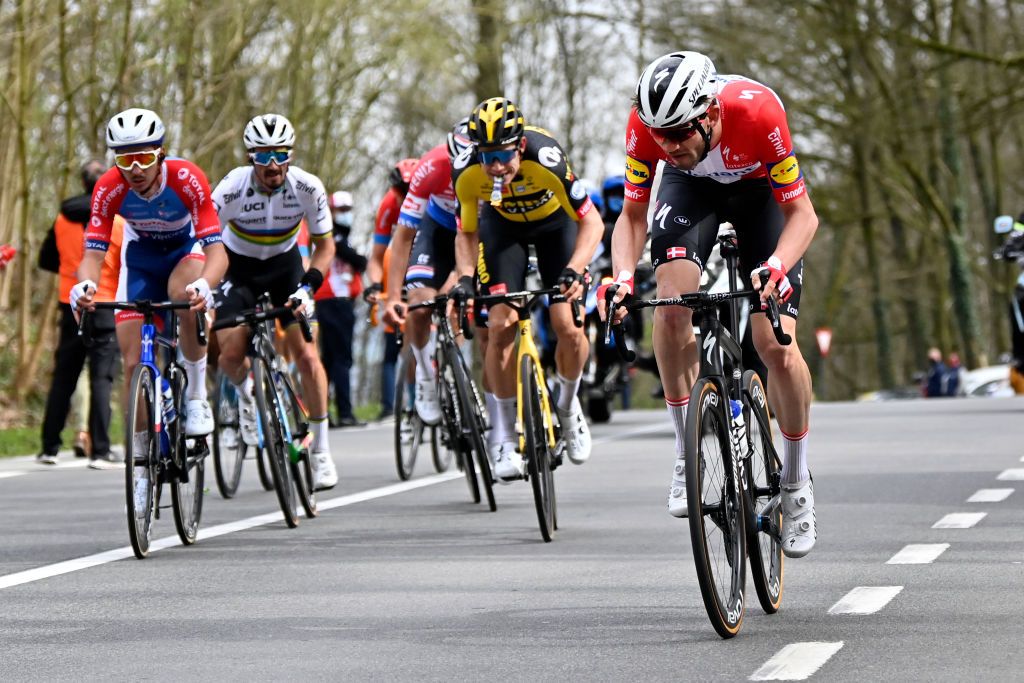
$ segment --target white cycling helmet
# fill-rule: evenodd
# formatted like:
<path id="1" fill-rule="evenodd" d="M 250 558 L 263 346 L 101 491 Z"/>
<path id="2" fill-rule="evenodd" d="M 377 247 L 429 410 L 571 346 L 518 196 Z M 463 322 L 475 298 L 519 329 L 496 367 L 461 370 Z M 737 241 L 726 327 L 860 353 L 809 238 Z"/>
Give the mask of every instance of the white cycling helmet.
<path id="1" fill-rule="evenodd" d="M 259 147 L 293 147 L 295 142 L 295 134 L 293 126 L 286 117 L 276 114 L 265 114 L 256 117 L 249 121 L 244 129 L 243 138 L 247 151 Z"/>
<path id="2" fill-rule="evenodd" d="M 332 192 L 328 197 L 328 202 L 329 206 L 332 210 L 337 209 L 353 209 L 353 195 L 349 191 L 339 191 Z"/>
<path id="3" fill-rule="evenodd" d="M 684 124 L 703 114 L 713 102 L 717 91 L 715 66 L 708 57 L 700 53 L 688 51 L 681 51 L 667 54 L 657 59 L 645 68 L 638 82 L 636 93 L 638 116 L 644 124 L 653 128 L 670 128 Z"/>
<path id="4" fill-rule="evenodd" d="M 106 143 L 108 148 L 115 151 L 123 148 L 149 144 L 162 145 L 164 140 L 165 132 L 164 124 L 158 115 L 151 110 L 136 108 L 131 108 L 115 115 L 108 123 L 106 130 Z"/>
<path id="5" fill-rule="evenodd" d="M 458 121 L 447 135 L 447 147 L 450 160 L 453 160 L 458 156 L 466 149 L 472 145 L 472 141 L 469 136 L 468 125 L 469 127 L 469 117 L 464 117 Z"/>

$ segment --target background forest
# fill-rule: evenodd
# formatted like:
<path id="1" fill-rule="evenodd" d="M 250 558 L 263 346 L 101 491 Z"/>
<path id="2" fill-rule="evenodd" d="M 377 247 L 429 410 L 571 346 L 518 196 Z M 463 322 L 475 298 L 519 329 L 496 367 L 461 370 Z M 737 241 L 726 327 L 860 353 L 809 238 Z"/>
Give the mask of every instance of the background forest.
<path id="1" fill-rule="evenodd" d="M 79 193 L 77 165 L 89 155 L 103 155 L 102 134 L 109 115 L 130 106 L 153 108 L 169 126 L 168 151 L 199 163 L 213 183 L 244 159 L 240 130 L 251 116 L 272 110 L 287 115 L 299 130 L 296 164 L 321 176 L 329 189 L 352 189 L 357 199 L 356 243 L 368 244 L 374 212 L 394 160 L 424 153 L 482 98 L 503 92 L 562 142 L 579 173 L 594 182 L 623 169 L 623 133 L 633 87 L 644 64 L 675 48 L 706 51 L 722 73 L 741 73 L 771 86 L 783 99 L 821 225 L 805 268 L 800 344 L 820 381 L 818 398 L 852 398 L 862 391 L 905 385 L 922 368 L 928 346 L 959 352 L 968 368 L 996 362 L 1010 344 L 1004 309 L 1015 274 L 990 256 L 998 241 L 990 226 L 995 215 L 1024 211 L 1024 5 L 1012 0 L 805 0 L 795 3 L 776 0 L 636 0 L 627 6 L 582 0 L 300 0 L 213 2 L 205 0 L 0 0 L 0 243 L 14 243 L 20 254 L 0 278 L 0 422 L 26 421 L 48 386 L 55 330 L 56 278 L 35 268 L 35 255 L 63 197 Z M 833 329 L 832 353 L 826 362 L 818 357 L 814 329 Z"/>

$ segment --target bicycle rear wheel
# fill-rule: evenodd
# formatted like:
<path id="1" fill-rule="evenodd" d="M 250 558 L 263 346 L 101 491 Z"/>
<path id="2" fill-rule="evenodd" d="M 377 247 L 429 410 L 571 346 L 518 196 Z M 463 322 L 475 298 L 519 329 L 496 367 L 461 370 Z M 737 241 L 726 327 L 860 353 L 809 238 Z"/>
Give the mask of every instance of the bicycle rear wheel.
<path id="1" fill-rule="evenodd" d="M 249 448 L 242 439 L 238 419 L 238 405 L 236 389 L 224 375 L 218 373 L 213 400 L 213 411 L 215 426 L 215 432 L 211 439 L 215 477 L 218 489 L 223 498 L 230 499 L 236 494 L 240 481 L 244 459 Z"/>
<path id="2" fill-rule="evenodd" d="M 442 426 L 435 426 L 430 428 L 430 437 L 432 458 L 435 470 L 438 473 L 446 472 L 450 467 L 453 460 L 456 448 L 454 444 L 448 437 L 447 430 Z"/>
<path id="3" fill-rule="evenodd" d="M 206 437 L 186 439 L 183 427 L 183 419 L 179 418 L 166 427 L 169 439 L 174 446 L 172 450 L 173 463 L 171 484 L 171 494 L 175 525 L 179 537 L 184 545 L 194 544 L 196 540 L 202 512 L 205 460 L 209 452 Z M 183 370 L 177 365 L 172 363 L 168 368 L 168 380 L 171 384 L 178 416 L 183 415 L 184 395 L 187 382 Z M 190 448 L 187 444 L 190 440 L 193 444 Z"/>
<path id="4" fill-rule="evenodd" d="M 269 466 L 267 463 L 267 455 L 264 448 L 256 447 L 251 450 L 254 451 L 254 457 L 257 463 L 259 478 L 262 488 L 266 491 L 274 490 L 274 482 L 270 472 Z"/>
<path id="5" fill-rule="evenodd" d="M 318 514 L 310 452 L 308 447 L 303 444 L 309 431 L 309 424 L 306 414 L 301 406 L 290 382 L 284 374 L 275 373 L 278 389 L 278 395 L 283 401 L 284 414 L 291 440 L 287 448 L 290 469 L 300 503 L 307 518 L 315 518 Z"/>
<path id="6" fill-rule="evenodd" d="M 781 463 L 773 445 L 770 419 L 767 411 L 766 393 L 760 378 L 752 369 L 743 374 L 744 409 L 748 438 L 748 456 L 745 463 L 745 481 L 747 518 L 746 531 L 751 575 L 760 604 L 766 613 L 773 614 L 780 608 L 782 599 L 784 560 L 779 535 L 781 527 L 781 508 L 779 504 Z"/>
<path id="7" fill-rule="evenodd" d="M 497 507 L 493 491 L 493 478 L 484 435 L 486 422 L 483 416 L 483 409 L 473 388 L 465 361 L 458 348 L 453 344 L 445 349 L 448 364 L 452 371 L 453 382 L 458 395 L 461 412 L 461 427 L 462 435 L 475 455 L 483 490 L 491 512 L 496 511 Z M 466 462 L 471 461 L 471 455 L 467 452 Z"/>
<path id="8" fill-rule="evenodd" d="M 264 448 L 280 507 L 287 525 L 293 529 L 299 522 L 295 505 L 295 493 L 289 461 L 288 444 L 284 438 L 278 407 L 279 398 L 268 366 L 262 357 L 253 358 L 254 382 L 254 389 L 258 412 L 259 423 L 262 429 Z"/>
<path id="9" fill-rule="evenodd" d="M 525 444 L 525 456 L 529 478 L 531 483 L 541 535 L 545 542 L 551 542 L 555 529 L 554 482 L 541 401 L 544 399 L 539 390 L 535 365 L 531 357 L 525 356 L 521 359 L 520 370 L 520 377 L 522 384 L 522 409 Z"/>
<path id="10" fill-rule="evenodd" d="M 145 558 L 149 551 L 157 482 L 156 461 L 160 446 L 155 423 L 156 395 L 154 391 L 152 371 L 146 366 L 138 364 L 133 372 L 130 385 L 125 426 L 125 459 L 126 507 L 129 536 L 134 554 L 139 559 Z"/>
<path id="11" fill-rule="evenodd" d="M 423 442 L 424 426 L 416 412 L 413 396 L 414 387 L 413 372 L 413 360 L 410 352 L 403 352 L 399 357 L 396 372 L 394 440 L 396 467 L 400 481 L 408 480 L 412 475 L 418 451 Z"/>
<path id="12" fill-rule="evenodd" d="M 746 553 L 742 497 L 731 454 L 729 424 L 724 415 L 728 402 L 717 384 L 707 378 L 701 378 L 695 384 L 690 397 L 686 429 L 686 477 L 689 526 L 697 575 L 705 608 L 715 630 L 724 638 L 734 637 L 739 631 L 743 620 Z"/>

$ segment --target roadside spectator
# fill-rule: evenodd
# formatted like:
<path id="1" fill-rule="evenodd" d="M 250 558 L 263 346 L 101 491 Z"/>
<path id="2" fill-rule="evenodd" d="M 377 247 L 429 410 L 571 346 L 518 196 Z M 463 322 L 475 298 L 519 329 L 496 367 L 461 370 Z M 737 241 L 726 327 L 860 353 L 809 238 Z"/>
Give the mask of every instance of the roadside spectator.
<path id="1" fill-rule="evenodd" d="M 938 348 L 932 347 L 928 353 L 928 369 L 925 378 L 925 396 L 930 398 L 945 396 L 945 387 L 947 370 L 945 365 L 942 361 L 942 356 L 941 352 Z"/>
<path id="2" fill-rule="evenodd" d="M 37 461 L 47 465 L 57 464 L 62 431 L 66 423 L 73 393 L 87 358 L 89 362 L 89 435 L 91 439 L 91 449 L 85 440 L 78 444 L 90 456 L 90 466 L 97 469 L 115 466 L 118 460 L 111 451 L 109 428 L 111 413 L 111 391 L 119 357 L 119 348 L 116 340 L 113 311 L 97 311 L 90 316 L 92 343 L 88 348 L 78 334 L 78 327 L 69 302 L 70 291 L 77 281 L 76 272 L 83 255 L 85 225 L 89 220 L 92 189 L 106 168 L 100 161 L 91 158 L 81 166 L 81 178 L 85 193 L 67 199 L 62 203 L 59 215 L 40 249 L 38 265 L 41 269 L 59 273 L 60 334 L 50 390 L 48 395 L 41 433 L 42 445 Z M 108 261 L 117 260 L 118 255 L 113 248 L 104 264 L 97 300 L 112 300 L 115 292 L 118 268 L 110 269 Z"/>
<path id="3" fill-rule="evenodd" d="M 959 395 L 961 383 L 961 362 L 958 354 L 954 352 L 948 356 L 948 363 L 945 381 L 945 396 L 955 397 Z"/>
<path id="4" fill-rule="evenodd" d="M 353 200 L 351 193 L 337 190 L 328 196 L 333 219 L 333 234 L 335 242 L 335 257 L 322 285 L 315 295 L 317 315 L 321 331 L 320 337 L 321 355 L 328 378 L 334 388 L 334 396 L 338 419 L 330 423 L 333 428 L 365 425 L 354 416 L 351 398 L 351 378 L 353 329 L 355 323 L 354 300 L 362 291 L 361 273 L 366 269 L 367 259 L 354 250 L 348 241 L 352 225 Z"/>

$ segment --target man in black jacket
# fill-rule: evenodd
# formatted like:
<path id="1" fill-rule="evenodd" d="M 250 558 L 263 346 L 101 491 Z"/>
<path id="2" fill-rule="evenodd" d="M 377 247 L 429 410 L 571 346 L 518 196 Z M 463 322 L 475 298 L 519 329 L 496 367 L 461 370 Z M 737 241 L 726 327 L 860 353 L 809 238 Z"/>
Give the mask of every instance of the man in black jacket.
<path id="1" fill-rule="evenodd" d="M 66 199 L 54 224 L 41 245 L 38 262 L 40 269 L 60 274 L 60 334 L 55 356 L 55 364 L 42 427 L 42 446 L 36 460 L 43 464 L 57 464 L 63 429 L 69 412 L 71 399 L 87 357 L 89 361 L 89 433 L 91 437 L 91 453 L 87 444 L 80 455 L 90 455 L 90 467 L 101 469 L 114 465 L 116 458 L 112 453 L 109 435 L 111 389 L 116 372 L 119 352 L 114 330 L 114 311 L 97 311 L 91 317 L 91 344 L 88 348 L 78 334 L 78 326 L 71 309 L 68 296 L 71 288 L 77 281 L 76 271 L 82 258 L 84 246 L 84 228 L 89 219 L 92 188 L 106 169 L 100 160 L 90 159 L 81 166 L 81 178 L 85 193 Z"/>

